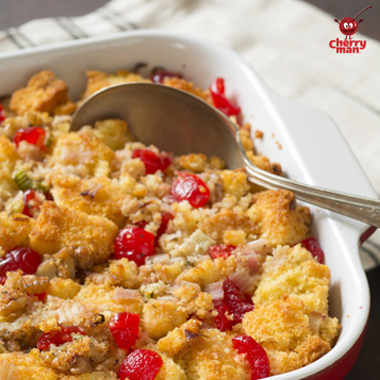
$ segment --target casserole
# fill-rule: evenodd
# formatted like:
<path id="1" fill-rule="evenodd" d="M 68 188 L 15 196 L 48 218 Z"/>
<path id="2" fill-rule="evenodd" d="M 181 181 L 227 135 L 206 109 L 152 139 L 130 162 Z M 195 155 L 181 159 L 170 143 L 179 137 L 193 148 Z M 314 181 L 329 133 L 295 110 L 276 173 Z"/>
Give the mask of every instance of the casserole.
<path id="1" fill-rule="evenodd" d="M 135 31 L 104 37 L 72 42 L 3 55 L 0 60 L 0 72 L 2 79 L 0 95 L 8 94 L 21 87 L 35 72 L 48 68 L 65 81 L 72 92 L 71 96 L 76 99 L 85 87 L 84 70 L 91 69 L 111 72 L 121 68 L 131 68 L 141 61 L 149 64 L 148 70 L 156 66 L 162 66 L 172 71 L 180 71 L 189 80 L 204 88 L 216 77 L 223 77 L 229 85 L 227 95 L 235 100 L 242 108 L 245 121 L 250 122 L 253 129 L 263 131 L 264 137 L 255 148 L 282 165 L 288 177 L 299 181 L 374 198 L 375 194 L 334 123 L 324 114 L 281 98 L 263 84 L 256 74 L 236 55 L 227 49 L 184 36 L 180 37 L 156 31 Z M 358 245 L 362 235 L 368 230 L 364 224 L 310 206 L 313 217 L 312 231 L 326 253 L 326 263 L 331 270 L 330 315 L 338 317 L 342 325 L 341 334 L 334 348 L 318 361 L 293 372 L 272 377 L 279 380 L 294 379 L 343 379 L 352 366 L 359 353 L 369 312 L 369 292 L 367 282 L 359 260 Z"/>

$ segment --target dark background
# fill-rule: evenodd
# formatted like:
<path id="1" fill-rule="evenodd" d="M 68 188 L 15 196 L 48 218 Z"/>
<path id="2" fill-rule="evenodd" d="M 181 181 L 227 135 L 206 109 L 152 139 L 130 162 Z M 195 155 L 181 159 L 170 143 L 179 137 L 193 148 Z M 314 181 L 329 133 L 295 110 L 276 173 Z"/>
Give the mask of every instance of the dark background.
<path id="1" fill-rule="evenodd" d="M 92 11 L 108 2 L 108 0 L 0 0 L 0 30 L 18 26 L 30 20 L 37 18 L 60 16 L 65 16 L 70 17 L 83 15 Z M 380 268 L 376 268 L 367 274 L 371 289 L 372 297 L 372 308 L 363 349 L 358 361 L 350 373 L 345 380 L 380 380 Z M 345 17 L 355 17 L 357 13 L 368 5 L 372 5 L 374 7 L 363 14 L 364 22 L 360 24 L 360 33 L 376 39 L 380 41 L 380 0 L 307 0 L 305 1 L 331 14 L 339 20 Z"/>

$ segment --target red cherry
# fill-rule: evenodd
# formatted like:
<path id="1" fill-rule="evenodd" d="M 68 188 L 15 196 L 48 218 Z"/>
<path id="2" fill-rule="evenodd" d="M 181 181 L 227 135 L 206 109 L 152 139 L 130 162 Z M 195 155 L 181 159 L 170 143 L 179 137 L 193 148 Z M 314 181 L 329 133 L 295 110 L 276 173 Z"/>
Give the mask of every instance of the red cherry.
<path id="1" fill-rule="evenodd" d="M 46 292 L 42 292 L 44 293 L 36 294 L 38 293 L 34 294 L 32 295 L 36 297 L 42 302 L 45 300 L 46 296 Z"/>
<path id="2" fill-rule="evenodd" d="M 117 345 L 121 348 L 125 350 L 129 350 L 135 343 L 138 337 L 140 317 L 138 313 L 121 312 L 123 313 L 118 313 L 113 316 L 111 321 L 109 325 L 111 332 L 115 340 Z"/>
<path id="3" fill-rule="evenodd" d="M 163 83 L 165 77 L 173 78 L 177 78 L 181 79 L 183 77 L 178 73 L 167 71 L 161 68 L 157 68 L 153 70 L 150 79 L 155 83 Z"/>
<path id="4" fill-rule="evenodd" d="M 121 380 L 153 380 L 157 375 L 161 368 L 163 364 L 163 360 L 159 354 L 153 351 L 144 349 L 137 349 L 127 356 L 122 363 L 119 370 L 119 376 Z"/>
<path id="5" fill-rule="evenodd" d="M 54 200 L 53 197 L 50 192 L 44 192 L 45 199 L 48 201 L 52 201 Z"/>
<path id="6" fill-rule="evenodd" d="M 145 229 L 145 228 L 148 224 L 147 222 L 143 220 L 144 221 L 141 221 L 137 223 L 136 223 L 139 228 L 144 229 Z"/>
<path id="7" fill-rule="evenodd" d="M 170 220 L 174 219 L 174 215 L 168 212 L 163 212 L 162 215 L 161 223 L 159 228 L 157 231 L 157 238 L 159 237 L 166 232 L 167 227 Z"/>
<path id="8" fill-rule="evenodd" d="M 247 294 L 243 293 L 240 289 L 232 280 L 226 279 L 223 284 L 224 297 L 223 300 L 233 315 L 233 324 L 241 323 L 245 313 L 253 310 L 254 306 L 251 297 Z"/>
<path id="9" fill-rule="evenodd" d="M 253 310 L 254 306 L 251 297 L 247 294 L 243 293 L 237 285 L 230 279 L 226 279 L 223 283 L 223 299 L 213 301 L 214 306 L 218 314 L 215 320 L 215 327 L 222 331 L 231 330 L 234 325 L 241 323 L 245 313 Z M 225 313 L 227 313 L 233 316 L 233 319 L 231 320 L 226 317 Z"/>
<path id="10" fill-rule="evenodd" d="M 324 253 L 322 249 L 313 236 L 300 242 L 301 245 L 309 251 L 312 255 L 319 263 L 324 264 Z"/>
<path id="11" fill-rule="evenodd" d="M 244 335 L 240 335 L 233 338 L 232 343 L 233 348 L 240 354 L 245 354 L 245 357 L 248 361 L 252 370 L 252 374 L 251 379 L 254 380 L 261 379 L 269 377 L 269 362 L 268 357 L 265 351 L 262 346 L 255 341 L 252 337 Z"/>
<path id="12" fill-rule="evenodd" d="M 0 123 L 6 119 L 7 117 L 7 116 L 4 110 L 3 109 L 2 105 L 0 103 Z"/>
<path id="13" fill-rule="evenodd" d="M 179 201 L 187 200 L 193 207 L 197 208 L 201 207 L 207 203 L 209 199 L 210 195 L 210 191 L 202 180 L 196 175 L 182 172 L 177 172 L 178 178 L 174 179 L 171 189 L 171 193 L 176 200 Z"/>
<path id="14" fill-rule="evenodd" d="M 146 257 L 151 256 L 155 254 L 154 241 L 154 235 L 147 231 L 138 227 L 126 227 L 120 231 L 115 241 L 115 258 L 120 259 L 124 257 L 129 260 L 133 261 L 139 266 L 144 265 L 145 263 Z"/>
<path id="15" fill-rule="evenodd" d="M 226 258 L 231 255 L 232 251 L 237 247 L 234 245 L 230 245 L 222 244 L 220 245 L 215 245 L 210 247 L 209 249 L 209 253 L 212 258 L 215 259 L 219 257 L 224 258 Z"/>
<path id="16" fill-rule="evenodd" d="M 241 112 L 240 107 L 235 107 L 229 99 L 225 95 L 224 78 L 217 78 L 210 84 L 210 90 L 211 96 L 216 108 L 217 108 L 222 112 L 228 116 L 237 115 Z"/>
<path id="17" fill-rule="evenodd" d="M 164 155 L 160 156 L 156 155 L 153 151 L 146 149 L 138 149 L 133 151 L 132 158 L 138 158 L 143 161 L 146 169 L 146 174 L 154 174 L 158 170 L 164 171 L 171 163 L 171 161 L 168 157 Z"/>
<path id="18" fill-rule="evenodd" d="M 229 309 L 225 303 L 221 300 L 214 300 L 213 303 L 214 303 L 214 307 L 218 314 L 215 318 L 215 327 L 219 329 L 219 330 L 223 332 L 227 330 L 232 330 L 233 325 L 233 321 L 231 319 L 227 318 L 226 313 L 231 314 L 230 310 Z"/>
<path id="19" fill-rule="evenodd" d="M 77 334 L 86 335 L 82 329 L 76 326 L 68 327 L 63 326 L 59 326 L 59 330 L 54 330 L 48 333 L 43 333 L 38 340 L 36 347 L 40 350 L 45 350 L 49 349 L 51 344 L 58 346 L 65 343 L 74 341 L 72 335 L 73 333 Z"/>
<path id="20" fill-rule="evenodd" d="M 23 271 L 23 274 L 35 274 L 39 265 L 41 264 L 41 259 L 39 254 L 28 247 L 24 246 L 19 246 L 7 252 L 0 260 L 0 276 L 5 276 L 7 272 L 11 272 L 19 270 L 19 269 Z"/>
<path id="21" fill-rule="evenodd" d="M 15 143 L 18 148 L 20 141 L 25 141 L 29 143 L 37 146 L 40 148 L 44 148 L 44 142 L 46 134 L 45 130 L 40 127 L 36 126 L 34 127 L 30 127 L 23 129 L 18 130 L 15 134 L 13 138 L 13 140 Z"/>
<path id="22" fill-rule="evenodd" d="M 38 213 L 42 204 L 42 202 L 37 199 L 37 194 L 35 190 L 34 189 L 30 189 L 26 191 L 25 191 L 23 196 L 25 205 L 23 210 L 23 214 L 28 216 L 29 217 L 33 218 L 34 217 L 36 213 Z"/>

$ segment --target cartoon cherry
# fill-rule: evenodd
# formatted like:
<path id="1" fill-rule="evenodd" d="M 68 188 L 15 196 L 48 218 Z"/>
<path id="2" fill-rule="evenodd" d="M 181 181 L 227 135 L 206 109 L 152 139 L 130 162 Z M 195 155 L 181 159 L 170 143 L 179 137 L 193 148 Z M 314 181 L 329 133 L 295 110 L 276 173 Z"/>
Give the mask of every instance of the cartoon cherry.
<path id="1" fill-rule="evenodd" d="M 369 5 L 361 11 L 353 18 L 347 17 L 343 18 L 339 23 L 339 20 L 335 19 L 333 20 L 339 24 L 339 28 L 341 32 L 345 35 L 347 40 L 347 35 L 351 40 L 351 36 L 356 33 L 358 29 L 358 25 L 363 21 L 363 19 L 359 20 L 359 22 L 356 21 L 356 19 L 360 14 L 369 9 L 372 8 L 372 5 Z"/>

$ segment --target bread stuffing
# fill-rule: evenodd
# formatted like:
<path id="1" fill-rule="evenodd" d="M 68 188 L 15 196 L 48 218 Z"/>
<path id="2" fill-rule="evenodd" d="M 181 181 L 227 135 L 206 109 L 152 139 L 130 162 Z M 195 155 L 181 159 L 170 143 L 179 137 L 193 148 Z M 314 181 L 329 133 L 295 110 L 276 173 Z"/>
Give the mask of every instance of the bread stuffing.
<path id="1" fill-rule="evenodd" d="M 93 126 L 83 126 L 78 132 L 69 132 L 73 112 L 91 94 L 111 84 L 133 82 L 154 82 L 188 91 L 221 110 L 238 125 L 248 156 L 261 169 L 282 176 L 281 166 L 255 151 L 250 125 L 243 122 L 240 108 L 225 95 L 223 78 L 217 78 L 208 89 L 202 89 L 176 73 L 157 67 L 148 78 L 136 69 L 114 73 L 87 71 L 88 82 L 77 102 L 70 98 L 68 84 L 49 70 L 37 73 L 20 89 L 14 90 L 8 107 L 4 104 L 0 132 L 0 380 L 241 380 L 258 379 L 294 371 L 319 359 L 333 348 L 340 331 L 339 319 L 329 314 L 330 269 L 323 263 L 323 253 L 310 231 L 311 215 L 309 209 L 299 205 L 291 191 L 267 190 L 250 183 L 243 169 L 227 169 L 223 160 L 196 152 L 175 156 L 152 145 L 144 145 L 134 139 L 125 120 L 111 119 L 97 121 Z"/>

